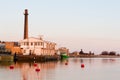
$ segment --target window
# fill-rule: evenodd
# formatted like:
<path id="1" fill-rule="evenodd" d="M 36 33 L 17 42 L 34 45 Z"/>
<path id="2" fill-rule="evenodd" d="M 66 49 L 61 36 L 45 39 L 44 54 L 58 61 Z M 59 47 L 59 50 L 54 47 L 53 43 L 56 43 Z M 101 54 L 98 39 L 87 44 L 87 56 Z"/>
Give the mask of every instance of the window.
<path id="1" fill-rule="evenodd" d="M 27 47 L 29 44 L 29 42 L 27 42 Z"/>
<path id="2" fill-rule="evenodd" d="M 43 44 L 41 41 L 40 45 L 42 46 Z"/>
<path id="3" fill-rule="evenodd" d="M 24 50 L 23 53 L 26 53 L 26 50 Z"/>
<path id="4" fill-rule="evenodd" d="M 25 46 L 25 41 L 24 44 Z"/>
<path id="5" fill-rule="evenodd" d="M 41 45 L 43 46 L 43 41 Z"/>
<path id="6" fill-rule="evenodd" d="M 38 45 L 40 45 L 40 42 L 38 42 Z"/>
<path id="7" fill-rule="evenodd" d="M 31 42 L 31 47 L 33 44 L 33 42 Z"/>
<path id="8" fill-rule="evenodd" d="M 36 47 L 37 43 L 37 42 L 34 43 Z"/>

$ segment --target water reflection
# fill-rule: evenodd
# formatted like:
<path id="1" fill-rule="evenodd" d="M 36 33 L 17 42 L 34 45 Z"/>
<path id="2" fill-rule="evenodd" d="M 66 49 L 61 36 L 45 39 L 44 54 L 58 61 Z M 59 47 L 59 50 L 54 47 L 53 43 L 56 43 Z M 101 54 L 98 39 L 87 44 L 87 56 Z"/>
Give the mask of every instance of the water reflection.
<path id="1" fill-rule="evenodd" d="M 20 70 L 22 74 L 22 78 L 24 78 L 21 80 L 37 80 L 35 79 L 40 80 L 44 80 L 45 77 L 43 77 L 47 75 L 45 74 L 49 71 L 47 70 L 54 69 L 55 69 L 56 65 L 56 62 L 49 62 L 45 63 L 38 63 L 38 65 L 36 66 L 32 65 L 35 63 L 29 63 L 29 66 L 28 63 L 22 63 L 22 67 L 20 64 L 21 67 L 19 68 L 22 70 Z M 40 72 L 38 72 L 34 69 L 39 68 L 40 68 Z M 16 64 L 16 65 L 20 65 L 18 64 L 20 63 Z M 43 74 L 40 74 L 41 73 Z"/>
<path id="2" fill-rule="evenodd" d="M 5 61 L 0 61 L 0 67 L 4 67 L 8 66 L 12 64 L 14 64 L 14 62 L 8 62 L 10 61 L 3 62 Z"/>
<path id="3" fill-rule="evenodd" d="M 102 59 L 103 64 L 104 63 L 108 63 L 113 62 L 116 60 L 114 59 Z"/>
<path id="4" fill-rule="evenodd" d="M 108 77 L 111 76 L 116 73 L 120 73 L 119 66 L 120 68 L 120 59 L 111 58 L 113 59 L 101 58 L 70 58 L 71 59 L 66 59 L 61 61 L 55 62 L 35 63 L 38 65 L 36 66 L 35 67 L 33 62 L 29 63 L 15 62 L 17 63 L 11 62 L 0 62 L 0 79 L 5 80 L 80 80 L 78 79 L 85 80 L 104 80 L 103 77 L 106 76 L 106 79 L 112 80 L 113 79 Z M 81 63 L 83 63 L 85 64 L 85 68 L 83 69 L 81 69 Z M 15 66 L 14 67 L 14 69 L 10 70 L 9 67 L 11 65 Z M 36 69 L 36 68 L 38 68 L 41 70 L 37 72 Z M 120 77 L 116 75 L 112 77 Z M 65 63 L 68 63 L 68 65 L 65 65 Z M 107 72 L 115 72 L 113 73 L 109 73 Z M 3 75 L 8 77 L 2 77 Z M 102 77 L 97 77 L 100 75 Z M 107 75 L 108 74 L 110 75 Z M 95 76 L 92 76 L 93 75 Z"/>
<path id="5" fill-rule="evenodd" d="M 10 68 L 10 65 L 12 65 L 16 68 L 12 70 L 13 69 L 11 69 L 14 74 L 15 70 L 18 70 L 19 68 L 20 74 L 19 78 L 20 76 L 21 78 L 21 80 L 46 80 L 46 77 L 44 76 L 50 76 L 45 73 L 52 73 L 49 71 L 52 71 L 53 72 L 56 66 L 57 62 L 52 62 L 40 63 L 36 63 L 39 65 L 35 66 L 34 67 L 34 63 L 25 63 L 15 62 L 17 63 L 11 62 L 0 62 L 0 68 L 3 69 L 1 68 L 8 69 L 10 70 L 9 66 Z M 38 72 L 37 73 L 36 68 L 40 68 L 40 72 Z M 50 75 L 51 77 L 53 76 L 51 75 Z"/>

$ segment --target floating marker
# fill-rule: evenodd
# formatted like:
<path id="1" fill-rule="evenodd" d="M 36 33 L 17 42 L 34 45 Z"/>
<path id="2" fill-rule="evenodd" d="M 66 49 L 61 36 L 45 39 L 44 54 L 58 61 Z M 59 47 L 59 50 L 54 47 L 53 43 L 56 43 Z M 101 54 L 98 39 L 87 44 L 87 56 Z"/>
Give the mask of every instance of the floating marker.
<path id="1" fill-rule="evenodd" d="M 12 65 L 8 68 L 13 69 L 14 69 L 14 66 Z"/>
<path id="2" fill-rule="evenodd" d="M 37 63 L 34 63 L 35 68 L 37 65 Z"/>
<path id="3" fill-rule="evenodd" d="M 68 65 L 67 61 L 65 64 L 66 65 Z"/>
<path id="4" fill-rule="evenodd" d="M 38 72 L 41 70 L 38 68 L 36 68 L 35 71 Z"/>
<path id="5" fill-rule="evenodd" d="M 81 68 L 84 68 L 86 66 L 83 64 L 81 64 Z"/>

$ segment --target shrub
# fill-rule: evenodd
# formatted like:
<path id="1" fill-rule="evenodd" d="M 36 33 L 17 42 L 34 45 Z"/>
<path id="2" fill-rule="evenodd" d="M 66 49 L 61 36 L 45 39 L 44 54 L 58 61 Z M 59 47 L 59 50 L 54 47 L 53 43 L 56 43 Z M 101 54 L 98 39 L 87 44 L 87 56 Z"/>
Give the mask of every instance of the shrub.
<path id="1" fill-rule="evenodd" d="M 100 54 L 103 55 L 108 55 L 109 54 L 108 51 L 104 51 Z"/>
<path id="2" fill-rule="evenodd" d="M 109 55 L 116 55 L 116 52 L 115 51 L 111 51 L 110 53 L 109 51 Z"/>

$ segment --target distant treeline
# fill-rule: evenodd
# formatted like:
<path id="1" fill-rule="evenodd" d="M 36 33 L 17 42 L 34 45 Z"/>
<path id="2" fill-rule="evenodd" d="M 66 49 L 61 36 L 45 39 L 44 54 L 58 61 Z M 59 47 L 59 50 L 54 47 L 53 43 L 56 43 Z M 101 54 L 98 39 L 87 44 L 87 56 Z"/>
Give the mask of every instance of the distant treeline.
<path id="1" fill-rule="evenodd" d="M 120 55 L 115 53 L 117 52 L 113 51 L 109 51 L 111 52 L 105 51 L 104 51 L 99 55 Z"/>
<path id="2" fill-rule="evenodd" d="M 115 56 L 113 55 L 120 56 L 120 54 L 118 54 L 114 51 L 109 51 L 111 52 L 106 51 L 102 51 L 99 55 L 109 55 L 113 56 L 111 55 Z M 75 54 L 78 55 L 76 54 L 83 55 L 95 55 L 93 52 L 89 51 L 89 53 L 84 52 L 81 48 L 81 51 L 77 52 L 73 52 L 74 56 Z"/>

